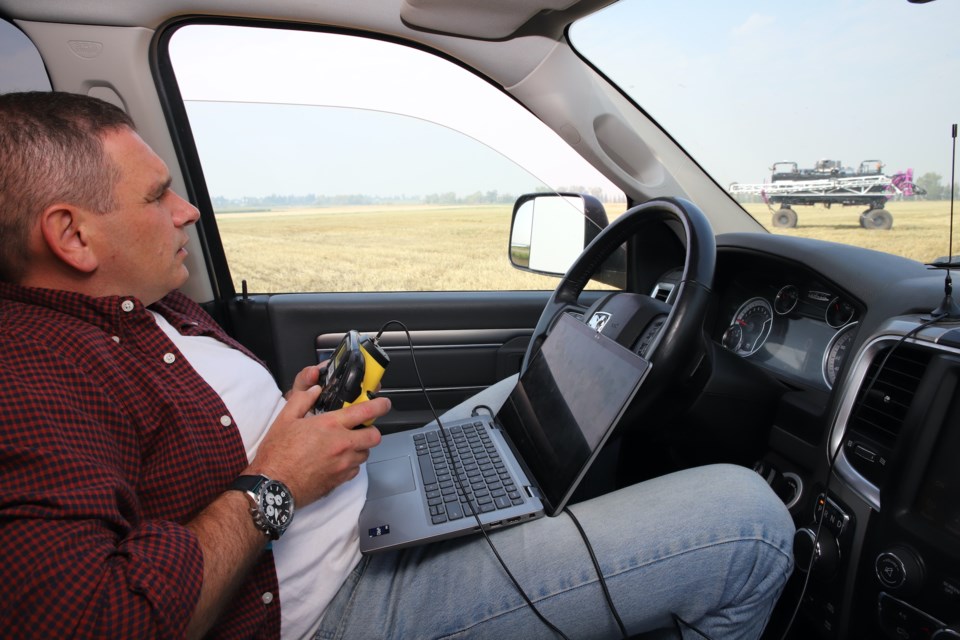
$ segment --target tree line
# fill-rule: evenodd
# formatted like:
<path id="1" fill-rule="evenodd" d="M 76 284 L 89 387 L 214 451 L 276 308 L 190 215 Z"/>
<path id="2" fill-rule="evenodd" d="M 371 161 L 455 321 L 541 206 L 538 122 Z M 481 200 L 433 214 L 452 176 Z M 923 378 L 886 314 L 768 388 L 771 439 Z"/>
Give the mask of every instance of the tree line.
<path id="1" fill-rule="evenodd" d="M 928 172 L 914 179 L 914 184 L 926 191 L 925 199 L 932 200 L 946 200 L 950 198 L 950 184 L 943 184 L 943 178 L 940 174 L 933 172 Z M 955 184 L 953 190 L 955 199 L 960 189 Z"/>
<path id="2" fill-rule="evenodd" d="M 500 193 L 497 189 L 461 195 L 453 191 L 423 195 L 410 195 L 376 196 L 361 194 L 344 194 L 331 196 L 311 193 L 300 195 L 271 194 L 267 196 L 248 196 L 237 198 L 229 198 L 222 196 L 215 196 L 211 198 L 214 210 L 223 212 L 234 210 L 268 210 L 274 207 L 324 207 L 358 205 L 401 205 L 420 204 L 439 205 L 512 204 L 519 196 L 509 193 Z M 587 188 L 582 186 L 562 186 L 555 189 L 559 192 L 570 192 L 591 194 L 606 202 L 625 201 L 625 196 L 621 193 L 609 195 L 598 187 Z M 549 192 L 547 187 L 538 187 L 535 192 Z"/>

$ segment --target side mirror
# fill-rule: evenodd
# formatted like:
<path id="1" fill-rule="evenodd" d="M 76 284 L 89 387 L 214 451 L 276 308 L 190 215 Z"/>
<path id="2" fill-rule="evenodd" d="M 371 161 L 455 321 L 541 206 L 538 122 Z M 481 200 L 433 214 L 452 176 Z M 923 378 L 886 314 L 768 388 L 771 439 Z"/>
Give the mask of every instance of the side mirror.
<path id="1" fill-rule="evenodd" d="M 551 193 L 539 193 L 522 195 L 514 205 L 510 239 L 509 254 L 512 265 L 519 269 L 547 275 L 563 275 L 587 246 L 608 224 L 608 218 L 602 203 L 596 198 L 587 194 Z"/>

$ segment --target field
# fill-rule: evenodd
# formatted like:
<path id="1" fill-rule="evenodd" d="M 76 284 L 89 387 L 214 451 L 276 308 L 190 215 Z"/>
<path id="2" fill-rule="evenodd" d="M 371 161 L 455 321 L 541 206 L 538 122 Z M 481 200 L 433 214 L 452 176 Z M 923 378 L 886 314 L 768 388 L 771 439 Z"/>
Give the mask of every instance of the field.
<path id="1" fill-rule="evenodd" d="M 284 212 L 218 214 L 217 220 L 237 290 L 246 278 L 250 292 L 279 291 L 374 291 L 548 289 L 556 287 L 556 279 L 521 272 L 511 267 L 507 256 L 511 205 L 482 206 L 356 207 L 293 210 Z"/>
<path id="2" fill-rule="evenodd" d="M 217 214 L 217 220 L 237 290 L 245 278 L 250 292 L 554 289 L 557 279 L 520 272 L 510 266 L 507 253 L 511 205 L 459 206 L 385 207 L 367 206 L 263 212 Z M 924 261 L 947 254 L 949 202 L 894 202 L 887 205 L 895 220 L 890 231 L 864 230 L 857 223 L 861 208 L 796 207 L 800 219 L 796 229 L 771 228 L 771 212 L 762 204 L 745 205 L 751 215 L 774 233 L 819 238 L 863 246 Z"/>
<path id="3" fill-rule="evenodd" d="M 949 218 L 950 201 L 933 201 L 913 200 L 887 203 L 886 208 L 893 216 L 893 228 L 887 231 L 877 230 L 865 230 L 859 226 L 859 215 L 867 207 L 834 207 L 827 209 L 821 206 L 793 207 L 799 218 L 796 229 L 773 228 L 771 224 L 772 211 L 762 204 L 748 204 L 744 206 L 750 214 L 769 230 L 779 234 L 822 239 L 860 246 L 927 262 L 948 254 Z M 960 246 L 954 252 L 960 252 Z"/>

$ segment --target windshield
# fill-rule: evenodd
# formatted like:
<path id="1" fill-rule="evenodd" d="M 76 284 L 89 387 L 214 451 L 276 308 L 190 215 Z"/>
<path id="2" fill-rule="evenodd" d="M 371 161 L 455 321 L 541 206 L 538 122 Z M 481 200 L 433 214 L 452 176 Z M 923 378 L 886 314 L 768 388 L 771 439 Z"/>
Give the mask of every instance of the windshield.
<path id="1" fill-rule="evenodd" d="M 818 238 L 863 246 L 927 262 L 948 254 L 952 145 L 951 128 L 960 118 L 960 45 L 956 34 L 960 19 L 960 2 L 945 0 L 914 4 L 904 0 L 858 0 L 798 3 L 623 0 L 572 25 L 570 42 L 666 130 L 723 187 L 770 232 Z"/>

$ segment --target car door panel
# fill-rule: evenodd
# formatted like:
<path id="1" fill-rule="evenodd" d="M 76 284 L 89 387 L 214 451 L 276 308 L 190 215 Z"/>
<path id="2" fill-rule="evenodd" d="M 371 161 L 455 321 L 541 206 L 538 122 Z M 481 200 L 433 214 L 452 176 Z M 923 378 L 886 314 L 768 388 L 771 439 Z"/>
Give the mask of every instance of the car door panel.
<path id="1" fill-rule="evenodd" d="M 355 329 L 364 334 L 375 334 L 391 320 L 402 322 L 411 333 L 417 365 L 433 404 L 439 413 L 493 383 L 518 371 L 530 335 L 551 292 L 545 291 L 514 291 L 510 292 L 444 292 L 284 294 L 250 296 L 232 301 L 224 320 L 236 336 L 270 366 L 282 389 L 290 388 L 297 372 L 329 354 L 347 330 Z M 397 324 L 388 325 L 381 341 L 392 361 L 382 381 L 382 392 L 395 404 L 392 413 L 377 422 L 386 431 L 422 424 L 433 418 L 416 375 L 405 334 Z M 585 303 L 600 294 L 587 292 L 584 298 Z"/>
<path id="2" fill-rule="evenodd" d="M 417 425 L 430 421 L 433 417 L 424 395 L 424 388 L 434 406 L 439 411 L 459 403 L 497 381 L 517 372 L 531 334 L 529 326 L 499 329 L 471 329 L 411 331 L 409 342 L 405 331 L 389 331 L 383 334 L 380 344 L 392 360 L 382 382 L 381 394 L 391 398 L 394 411 L 377 423 L 383 428 Z M 342 337 L 342 332 L 319 335 L 316 340 L 318 361 L 330 356 Z M 412 355 L 409 343 L 415 346 Z"/>

